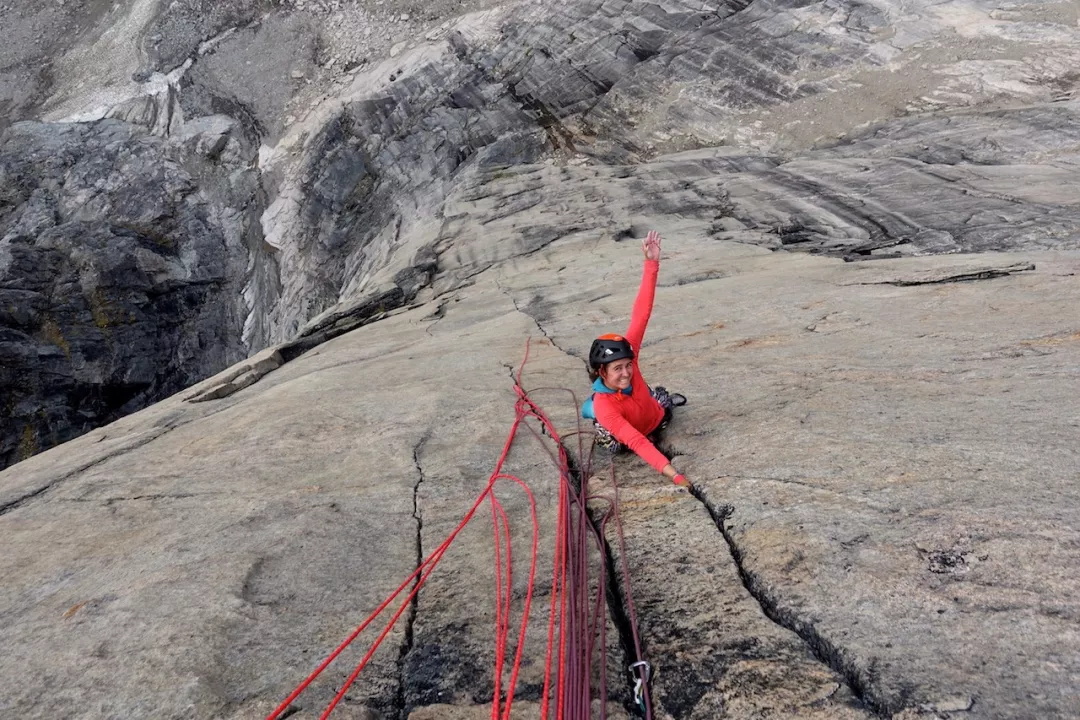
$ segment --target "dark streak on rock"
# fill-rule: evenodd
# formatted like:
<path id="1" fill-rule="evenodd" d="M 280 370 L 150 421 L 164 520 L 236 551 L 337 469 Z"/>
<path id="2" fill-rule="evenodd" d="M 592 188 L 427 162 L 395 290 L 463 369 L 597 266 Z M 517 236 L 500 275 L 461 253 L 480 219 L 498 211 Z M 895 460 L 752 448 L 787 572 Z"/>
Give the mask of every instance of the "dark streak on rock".
<path id="1" fill-rule="evenodd" d="M 610 618 L 617 631 L 623 652 L 623 659 L 619 666 L 628 670 L 624 677 L 625 685 L 619 685 L 617 691 L 624 707 L 633 717 L 641 711 L 633 701 L 634 676 L 629 672 L 630 665 L 637 661 L 634 639 L 634 629 L 626 609 L 627 605 L 615 568 L 616 561 L 610 544 L 604 536 L 600 534 L 604 556 L 606 576 L 606 601 Z M 596 527 L 596 520 L 590 510 L 589 515 L 590 522 Z M 609 697 L 614 689 L 609 687 Z M 648 656 L 643 646 L 643 655 Z"/>
<path id="2" fill-rule="evenodd" d="M 279 720 L 284 720 L 298 713 L 302 710 L 299 706 L 295 705 L 289 705 L 279 716 Z"/>
<path id="3" fill-rule="evenodd" d="M 559 345 L 552 336 L 550 336 L 536 315 L 528 311 L 529 306 L 522 308 L 512 293 L 497 281 L 495 282 L 502 291 L 512 302 L 516 311 L 530 318 L 544 337 L 554 347 L 565 354 L 570 357 L 576 358 L 577 357 Z"/>
<path id="4" fill-rule="evenodd" d="M 111 459 L 141 448 L 174 430 L 196 419 L 207 418 L 229 408 L 231 404 L 223 404 L 211 412 L 196 416 L 189 416 L 183 413 L 177 413 L 161 421 L 155 426 L 160 432 L 152 433 L 132 444 L 119 448 L 81 466 L 52 480 L 42 487 L 21 496 L 0 506 L 0 516 L 17 509 L 33 499 L 42 495 L 63 483 L 82 474 L 82 473 Z M 138 496 L 130 499 L 153 499 L 155 496 Z M 178 496 L 161 495 L 160 497 L 178 497 Z"/>
<path id="5" fill-rule="evenodd" d="M 885 284 L 903 287 L 934 284 L 941 284 L 959 282 L 968 282 L 987 279 L 991 279 L 1008 276 L 1017 272 L 1032 271 L 1036 266 L 1032 263 L 1023 263 L 1005 267 L 984 269 L 979 271 L 965 272 L 925 279 L 913 278 L 901 278 L 880 281 L 860 283 L 862 285 L 870 285 Z"/>
<path id="6" fill-rule="evenodd" d="M 218 493 L 179 493 L 177 494 L 153 494 L 128 497 L 118 497 L 108 498 L 104 500 L 104 505 L 109 506 L 118 502 L 141 501 L 171 500 L 176 499 L 184 499 L 215 494 Z"/>
<path id="7" fill-rule="evenodd" d="M 60 478 L 34 491 L 20 497 L 3 505 L 0 505 L 0 516 L 6 513 L 16 509 L 32 499 L 42 494 L 71 475 Z"/>
<path id="8" fill-rule="evenodd" d="M 253 579 L 260 573 L 266 561 L 266 557 L 259 557 L 251 566 L 246 574 L 241 586 L 240 597 L 246 603 L 254 605 L 265 604 L 257 602 L 252 591 L 251 587 Z"/>
<path id="9" fill-rule="evenodd" d="M 676 278 L 674 281 L 663 283 L 658 283 L 658 287 L 675 287 L 721 279 L 728 277 L 729 273 L 722 271 L 713 271 Z"/>
<path id="10" fill-rule="evenodd" d="M 105 455 L 54 479 L 45 485 L 35 490 L 21 496 L 0 506 L 0 515 L 16 510 L 31 500 L 42 495 L 65 482 L 96 466 L 125 453 L 139 448 L 158 438 L 179 425 L 174 425 L 170 427 L 164 428 L 162 432 L 156 433 L 129 447 L 125 447 Z"/>

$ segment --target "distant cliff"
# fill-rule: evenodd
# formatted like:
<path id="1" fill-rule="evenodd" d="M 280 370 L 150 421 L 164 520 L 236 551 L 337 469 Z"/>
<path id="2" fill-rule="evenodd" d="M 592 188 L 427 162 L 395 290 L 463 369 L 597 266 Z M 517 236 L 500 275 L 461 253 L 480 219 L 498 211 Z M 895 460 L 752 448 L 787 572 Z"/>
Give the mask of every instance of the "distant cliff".
<path id="1" fill-rule="evenodd" d="M 88 2 L 46 8 L 9 6 L 12 63 L 1 74 L 10 89 L 8 117 L 53 121 L 13 125 L 0 140 L 0 278 L 4 367 L 0 463 L 10 464 L 189 385 L 270 343 L 295 338 L 309 321 L 342 301 L 381 297 L 399 284 L 410 299 L 418 290 L 417 255 L 446 252 L 447 194 L 472 173 L 549 159 L 635 169 L 660 154 L 712 146 L 725 148 L 718 158 L 688 170 L 678 212 L 712 213 L 717 238 L 765 228 L 770 247 L 851 256 L 1075 246 L 1077 215 L 1066 187 L 1072 174 L 1054 160 L 1074 144 L 1075 28 L 1053 10 L 974 13 L 958 36 L 953 11 L 900 12 L 899 6 L 728 2 L 706 7 L 688 3 L 553 3 L 498 6 L 452 20 L 465 6 L 367 8 L 342 2 L 171 4 L 164 9 L 142 0 L 105 11 Z M 50 73 L 27 79 L 43 48 L 48 48 Z M 1003 57 L 1006 52 L 1027 54 L 1031 67 Z M 877 129 L 859 129 L 900 115 L 908 118 Z M 631 218 L 611 218 L 616 234 Z"/>

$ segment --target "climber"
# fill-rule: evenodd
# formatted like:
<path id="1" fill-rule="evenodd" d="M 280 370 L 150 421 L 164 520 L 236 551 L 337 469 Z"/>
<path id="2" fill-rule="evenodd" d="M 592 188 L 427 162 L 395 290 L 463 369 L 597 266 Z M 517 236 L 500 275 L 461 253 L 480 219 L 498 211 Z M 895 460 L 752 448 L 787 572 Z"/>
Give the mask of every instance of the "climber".
<path id="1" fill-rule="evenodd" d="M 642 375 L 637 360 L 641 344 L 652 309 L 659 268 L 661 238 L 658 232 L 650 231 L 641 243 L 645 258 L 642 280 L 633 307 L 630 323 L 625 335 L 605 334 L 593 341 L 589 356 L 589 372 L 593 393 L 580 409 L 583 417 L 594 420 L 597 445 L 616 453 L 627 447 L 658 471 L 679 485 L 689 487 L 690 483 L 653 444 L 657 434 L 666 427 L 672 416 L 672 407 L 685 404 L 686 400 L 681 394 L 670 394 L 663 387 L 649 388 Z"/>

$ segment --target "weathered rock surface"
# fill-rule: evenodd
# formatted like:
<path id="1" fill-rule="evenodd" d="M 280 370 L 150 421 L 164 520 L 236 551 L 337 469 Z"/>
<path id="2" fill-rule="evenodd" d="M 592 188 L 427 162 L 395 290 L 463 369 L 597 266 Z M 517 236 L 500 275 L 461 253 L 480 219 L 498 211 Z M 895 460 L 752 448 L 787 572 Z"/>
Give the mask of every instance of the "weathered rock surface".
<path id="1" fill-rule="evenodd" d="M 644 358 L 646 376 L 690 395 L 666 441 L 699 486 L 700 500 L 664 485 L 630 458 L 617 459 L 630 565 L 659 709 L 669 717 L 857 717 L 871 711 L 899 716 L 972 698 L 970 717 L 1070 717 L 1077 650 L 1070 629 L 1075 580 L 1072 413 L 1055 399 L 1077 389 L 1074 307 L 1080 256 L 1061 252 L 1025 254 L 1037 268 L 987 280 L 896 286 L 895 279 L 1012 265 L 1010 256 L 952 256 L 852 264 L 714 241 L 669 229 L 668 258 Z M 5 576 L 5 710 L 31 716 L 65 714 L 76 697 L 89 716 L 132 715 L 149 706 L 160 716 L 258 717 L 266 711 L 445 535 L 484 483 L 511 417 L 510 368 L 520 360 L 523 337 L 535 337 L 525 387 L 583 386 L 579 354 L 595 328 L 622 324 L 637 274 L 636 250 L 624 244 L 578 236 L 491 267 L 441 301 L 401 312 L 328 342 L 226 398 L 193 404 L 178 396 L 20 464 L 4 474 Z M 471 529 L 419 597 L 409 634 L 399 633 L 352 700 L 380 711 L 490 702 L 491 533 L 486 519 Z M 539 446 L 527 441 L 516 448 L 513 466 L 539 493 L 545 547 L 550 540 L 552 472 Z M 524 682 L 534 683 L 543 645 L 538 612 Z M 529 528 L 519 494 L 504 493 L 520 543 Z M 313 709 L 340 682 L 344 668 L 313 689 L 301 706 Z M 542 401 L 569 431 L 574 408 L 554 394 Z M 696 280 L 710 266 L 725 276 Z"/>
<path id="2" fill-rule="evenodd" d="M 8 130 L 0 147 L 0 330 L 2 341 L 0 464 L 11 464 L 179 390 L 247 354 L 238 337 L 244 318 L 234 300 L 243 286 L 250 239 L 243 215 L 259 194 L 258 180 L 250 171 L 227 175 L 214 158 L 188 153 L 128 124 L 110 120 L 88 125 L 20 124 Z M 210 145 L 207 154 L 243 151 L 227 126 L 208 139 L 205 133 L 191 136 L 189 146 Z"/>
<path id="3" fill-rule="evenodd" d="M 173 354 L 167 342 L 154 349 L 174 383 L 133 380 L 116 396 L 117 379 L 106 372 L 83 373 L 84 395 L 116 397 L 103 407 L 83 407 L 77 421 L 55 412 L 50 395 L 71 396 L 65 372 L 17 395 L 19 408 L 3 437 L 6 464 L 217 371 L 237 356 L 301 334 L 306 323 L 343 301 L 366 303 L 402 290 L 393 307 L 410 302 L 425 282 L 397 283 L 442 236 L 443 200 L 476 168 L 514 166 L 557 153 L 578 153 L 604 165 L 635 163 L 659 153 L 720 144 L 738 148 L 665 169 L 674 176 L 644 189 L 657 195 L 643 204 L 682 205 L 681 212 L 713 214 L 712 234 L 739 240 L 745 230 L 769 230 L 751 241 L 854 256 L 1072 246 L 1076 221 L 1072 175 L 1076 109 L 1071 103 L 1078 31 L 1063 8 L 1002 12 L 988 6 L 918 8 L 731 2 L 705 8 L 683 3 L 617 2 L 500 6 L 453 21 L 453 15 L 485 6 L 433 5 L 424 9 L 343 2 L 176 2 L 161 7 L 143 0 L 109 7 L 74 1 L 57 10 L 4 6 L 14 31 L 3 82 L 12 88 L 5 121 L 40 115 L 52 120 L 121 119 L 164 139 L 160 151 L 185 168 L 192 193 L 219 205 L 230 254 L 229 280 L 244 290 L 189 298 L 182 323 L 200 325 L 199 314 L 217 315 L 217 352 Z M 41 126 L 6 140 L 6 157 L 46 152 L 64 133 L 59 126 Z M 915 117 L 847 142 L 860 124 L 909 112 L 972 108 L 968 115 Z M 98 357 L 111 351 L 92 326 L 74 316 L 68 333 L 86 337 L 87 353 Z M 109 154 L 138 153 L 143 134 L 117 130 Z M 196 275 L 222 275 L 222 267 L 203 252 L 188 265 Z M 127 168 L 120 171 L 133 196 L 158 182 Z M 159 320 L 134 318 L 137 335 L 155 338 Z M 103 207 L 84 206 L 86 219 L 110 223 Z M 199 332 L 187 328 L 178 343 L 197 346 Z M 997 110 L 1031 102 L 1044 103 L 1028 110 Z M 831 150 L 806 151 L 810 146 L 840 142 Z M 1013 193 L 1020 176 L 1028 189 Z"/>
<path id="4" fill-rule="evenodd" d="M 642 357 L 647 377 L 690 396 L 665 441 L 697 485 L 693 495 L 666 487 L 632 458 L 616 459 L 628 547 L 608 546 L 631 570 L 659 718 L 1072 718 L 1079 703 L 1076 454 L 1078 242 L 1077 8 L 1068 2 L 999 7 L 989 3 L 610 2 L 389 6 L 337 0 L 30 5 L 8 1 L 0 7 L 8 38 L 0 71 L 0 268 L 4 463 L 94 426 L 264 350 L 208 380 L 1 473 L 0 710 L 17 717 L 262 717 L 448 533 L 485 483 L 512 417 L 511 374 L 533 336 L 524 386 L 586 388 L 581 359 L 597 329 L 621 329 L 637 282 L 637 238 L 654 226 L 668 237 L 656 312 Z M 340 710 L 342 718 L 488 716 L 493 605 L 490 527 L 470 526 Z M 537 490 L 543 547 L 551 547 L 555 479 L 544 447 L 530 439 L 515 448 L 510 467 Z M 537 712 L 547 593 L 541 582 L 519 694 L 523 716 Z M 515 599 L 524 593 L 528 505 L 510 485 L 501 492 L 515 528 Z M 360 655 L 353 652 L 307 692 L 293 717 L 316 717 Z M 567 432 L 577 429 L 573 403 L 551 391 L 539 396 Z M 611 654 L 610 704 L 628 704 L 624 658 Z M 611 599 L 611 649 L 625 641 L 619 590 Z"/>

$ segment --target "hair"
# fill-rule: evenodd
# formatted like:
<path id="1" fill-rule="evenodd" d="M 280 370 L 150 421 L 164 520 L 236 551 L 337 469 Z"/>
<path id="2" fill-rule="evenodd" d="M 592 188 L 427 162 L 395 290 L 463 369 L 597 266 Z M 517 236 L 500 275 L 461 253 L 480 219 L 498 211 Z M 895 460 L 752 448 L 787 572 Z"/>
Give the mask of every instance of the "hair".
<path id="1" fill-rule="evenodd" d="M 601 370 L 604 364 L 593 366 L 587 360 L 586 362 L 590 382 L 594 382 L 601 377 Z M 618 334 L 612 333 L 606 333 L 598 337 L 597 340 L 612 340 L 625 341 L 624 337 Z M 592 353 L 590 349 L 590 358 Z M 594 340 L 594 346 L 596 341 Z"/>

